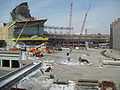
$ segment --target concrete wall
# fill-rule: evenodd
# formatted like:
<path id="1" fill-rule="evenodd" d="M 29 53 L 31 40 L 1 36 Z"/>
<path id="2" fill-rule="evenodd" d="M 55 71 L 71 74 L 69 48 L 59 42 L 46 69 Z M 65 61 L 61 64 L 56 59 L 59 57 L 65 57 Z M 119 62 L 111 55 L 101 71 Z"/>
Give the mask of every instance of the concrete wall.
<path id="1" fill-rule="evenodd" d="M 0 67 L 4 67 L 13 68 L 20 68 L 20 64 L 18 60 L 10 60 L 0 59 Z"/>
<path id="2" fill-rule="evenodd" d="M 7 40 L 8 38 L 8 28 L 6 27 L 0 27 L 0 40 Z"/>
<path id="3" fill-rule="evenodd" d="M 113 49 L 120 49 L 120 19 L 118 19 L 118 20 L 112 23 L 112 33 L 111 35 L 112 41 L 111 40 L 112 44 Z"/>

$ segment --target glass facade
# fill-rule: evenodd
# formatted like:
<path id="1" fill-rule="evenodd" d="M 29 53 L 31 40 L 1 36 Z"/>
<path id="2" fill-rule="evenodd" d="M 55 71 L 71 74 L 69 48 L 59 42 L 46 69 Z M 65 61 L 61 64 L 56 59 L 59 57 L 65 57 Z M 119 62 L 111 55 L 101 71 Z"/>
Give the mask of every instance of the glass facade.
<path id="1" fill-rule="evenodd" d="M 32 35 L 33 34 L 37 34 L 38 33 L 37 28 L 38 27 L 25 27 L 22 33 L 23 34 Z M 16 34 L 20 34 L 20 33 L 22 29 L 22 26 L 21 28 L 19 27 L 20 28 L 15 28 L 14 34 L 15 33 Z"/>
<path id="2" fill-rule="evenodd" d="M 44 24 L 46 20 L 37 20 L 33 21 L 27 21 L 29 22 L 25 21 L 21 22 L 16 22 L 15 26 L 13 30 L 13 35 L 17 37 L 21 32 L 22 30 L 22 35 L 20 36 L 26 36 L 24 37 L 29 36 L 40 35 L 47 34 L 46 30 L 45 32 L 44 29 Z"/>
<path id="3" fill-rule="evenodd" d="M 22 34 L 23 35 L 34 35 L 47 34 L 47 33 L 48 32 L 44 31 L 44 27 L 40 27 L 39 25 L 35 25 L 33 26 L 26 26 L 23 31 Z M 20 34 L 20 33 L 22 29 L 22 27 L 16 27 L 14 30 L 14 34 L 16 35 Z"/>

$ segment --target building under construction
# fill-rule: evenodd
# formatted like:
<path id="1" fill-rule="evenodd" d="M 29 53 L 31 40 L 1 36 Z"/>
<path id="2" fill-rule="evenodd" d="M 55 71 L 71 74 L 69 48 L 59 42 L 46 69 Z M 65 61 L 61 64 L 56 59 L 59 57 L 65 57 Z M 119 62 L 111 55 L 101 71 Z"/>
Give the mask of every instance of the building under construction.
<path id="1" fill-rule="evenodd" d="M 85 47 L 86 41 L 88 43 L 89 47 L 99 47 L 99 44 L 105 43 L 109 43 L 109 35 L 102 35 L 96 34 L 82 35 L 59 35 L 61 34 L 57 35 L 59 34 L 55 35 L 57 34 L 52 34 L 50 35 L 49 33 L 49 38 L 48 42 L 49 46 L 60 47 L 74 47 L 72 48 L 77 47 Z"/>
<path id="2" fill-rule="evenodd" d="M 114 49 L 119 49 L 120 51 L 120 18 L 116 19 L 118 20 L 113 21 L 111 25 L 110 26 L 110 47 Z"/>
<path id="3" fill-rule="evenodd" d="M 48 37 L 46 37 L 47 32 L 45 31 L 44 30 L 44 24 L 47 20 L 48 19 L 43 19 L 37 20 L 33 17 L 31 16 L 28 6 L 27 2 L 25 2 L 19 5 L 14 9 L 13 9 L 11 13 L 12 21 L 12 22 L 6 24 L 5 23 L 3 28 L 1 28 L 0 37 L 2 43 L 3 41 L 7 43 L 7 45 L 13 45 L 21 43 L 28 44 L 28 45 L 33 44 L 40 44 L 44 42 L 48 41 Z M 4 45 L 0 44 L 3 46 L 6 46 Z"/>
<path id="4" fill-rule="evenodd" d="M 16 7 L 16 8 L 12 10 L 11 14 L 12 18 L 13 21 L 11 23 L 7 24 L 6 23 L 4 27 L 1 31 L 1 37 L 0 37 L 2 42 L 7 42 L 8 45 L 11 45 L 11 43 L 15 45 L 16 44 L 23 43 L 29 45 L 37 45 L 41 44 L 45 42 L 48 42 L 48 46 L 51 47 L 84 47 L 87 41 L 90 47 L 95 47 L 99 45 L 99 43 L 108 43 L 109 41 L 109 35 L 103 35 L 99 34 L 95 35 L 92 34 L 88 35 L 76 35 L 68 33 L 69 34 L 51 34 L 44 30 L 44 28 L 49 29 L 47 28 L 53 29 L 55 28 L 55 30 L 60 29 L 66 29 L 71 30 L 71 26 L 68 28 L 63 28 L 65 27 L 59 28 L 53 27 L 45 27 L 44 24 L 47 20 L 48 19 L 43 19 L 37 20 L 33 17 L 31 15 L 28 6 L 27 2 L 24 2 Z M 0 45 L 4 46 L 5 43 Z"/>

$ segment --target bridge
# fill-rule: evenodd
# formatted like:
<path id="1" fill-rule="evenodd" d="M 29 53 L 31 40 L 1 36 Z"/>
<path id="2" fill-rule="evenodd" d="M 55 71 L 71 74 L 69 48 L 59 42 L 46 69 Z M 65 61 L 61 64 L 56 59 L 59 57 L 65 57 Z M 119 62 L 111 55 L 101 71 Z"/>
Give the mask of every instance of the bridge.
<path id="1" fill-rule="evenodd" d="M 2 77 L 0 77 L 0 90 L 8 90 L 19 81 L 29 74 L 41 67 L 42 63 L 38 63 L 36 64 L 30 63 L 32 64 L 29 64 L 17 70 L 7 74 L 8 75 L 6 75 Z"/>

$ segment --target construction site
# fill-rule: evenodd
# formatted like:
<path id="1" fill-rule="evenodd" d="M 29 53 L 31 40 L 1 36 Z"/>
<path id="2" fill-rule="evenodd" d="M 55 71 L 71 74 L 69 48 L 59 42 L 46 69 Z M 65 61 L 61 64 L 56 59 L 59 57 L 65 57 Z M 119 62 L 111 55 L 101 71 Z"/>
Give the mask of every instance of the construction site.
<path id="1" fill-rule="evenodd" d="M 103 34 L 99 33 L 95 34 L 91 34 L 87 33 L 86 25 L 86 21 L 88 16 L 91 5 L 88 6 L 87 10 L 84 14 L 82 23 L 78 34 L 72 33 L 75 30 L 72 24 L 73 16 L 73 1 L 71 1 L 69 7 L 69 26 L 51 26 L 44 24 L 50 19 L 37 19 L 31 15 L 28 3 L 26 2 L 21 3 L 11 10 L 10 14 L 12 19 L 12 21 L 3 24 L 0 28 L 0 90 L 120 90 L 120 83 L 119 76 L 120 72 L 119 68 L 120 64 L 120 52 L 109 48 L 111 48 L 111 36 L 108 34 Z"/>
<path id="2" fill-rule="evenodd" d="M 34 41 L 34 44 L 38 45 L 45 42 L 48 42 L 48 46 L 58 47 L 85 47 L 85 43 L 88 42 L 91 48 L 92 47 L 98 47 L 100 43 L 101 44 L 105 44 L 104 43 L 108 44 L 109 42 L 109 35 L 103 34 L 87 34 L 87 31 L 85 29 L 85 24 L 88 12 L 88 10 L 85 14 L 84 20 L 82 25 L 81 30 L 79 34 L 73 34 L 70 32 L 74 30 L 74 29 L 71 24 L 72 22 L 72 6 L 71 4 L 70 11 L 70 16 L 69 27 L 64 27 L 48 26 L 44 26 L 44 23 L 47 22 L 47 19 L 43 19 L 39 20 L 34 19 L 34 17 L 31 17 L 30 13 L 28 11 L 28 7 L 25 3 L 18 6 L 14 9 L 13 10 L 11 14 L 13 21 L 5 24 L 4 22 L 4 27 L 1 27 L 0 34 L 1 47 L 4 46 L 6 46 L 8 44 L 12 44 L 16 41 L 18 43 L 24 43 L 28 45 L 33 44 Z M 22 14 L 20 18 L 19 14 L 20 13 Z M 59 33 L 60 31 L 64 33 L 64 34 Z M 84 35 L 83 32 L 86 32 Z M 52 31 L 52 32 L 49 31 L 53 30 Z M 17 35 L 21 34 L 20 35 L 20 36 Z M 17 11 L 18 13 L 16 13 Z"/>

